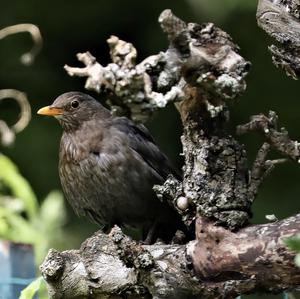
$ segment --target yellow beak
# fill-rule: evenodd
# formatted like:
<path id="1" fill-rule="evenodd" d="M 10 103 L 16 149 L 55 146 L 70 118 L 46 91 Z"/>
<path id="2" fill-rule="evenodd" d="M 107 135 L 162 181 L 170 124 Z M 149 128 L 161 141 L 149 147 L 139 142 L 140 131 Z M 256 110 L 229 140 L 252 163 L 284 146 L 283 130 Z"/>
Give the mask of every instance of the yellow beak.
<path id="1" fill-rule="evenodd" d="M 63 114 L 63 109 L 61 108 L 59 108 L 48 106 L 42 108 L 37 111 L 37 114 L 41 115 L 54 116 L 60 115 Z"/>

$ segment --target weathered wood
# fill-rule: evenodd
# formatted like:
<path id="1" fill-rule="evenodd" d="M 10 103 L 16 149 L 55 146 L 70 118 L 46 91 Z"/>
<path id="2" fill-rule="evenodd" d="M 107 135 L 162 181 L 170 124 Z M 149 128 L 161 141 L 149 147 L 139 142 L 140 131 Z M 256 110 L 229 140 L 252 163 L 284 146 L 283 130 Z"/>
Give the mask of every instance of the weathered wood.
<path id="1" fill-rule="evenodd" d="M 300 75 L 300 4 L 299 0 L 259 0 L 257 11 L 257 21 L 259 26 L 279 42 L 280 46 L 275 45 L 271 45 L 269 49 L 272 55 L 273 62 L 276 66 L 280 67 L 285 71 L 287 75 L 295 79 Z"/>
<path id="2" fill-rule="evenodd" d="M 196 240 L 192 241 L 186 245 L 166 245 L 162 244 L 146 245 L 138 244 L 122 234 L 119 228 L 115 227 L 109 235 L 98 232 L 84 242 L 78 250 L 59 252 L 51 249 L 41 267 L 41 272 L 48 285 L 50 297 L 55 299 L 82 298 L 164 298 L 172 299 L 201 298 L 233 298 L 242 293 L 264 292 L 277 293 L 298 287 L 300 279 L 300 270 L 294 263 L 295 253 L 287 249 L 284 243 L 284 239 L 298 232 L 300 228 L 300 214 L 282 221 L 261 225 L 250 226 L 234 233 L 221 227 L 217 227 L 211 222 L 203 218 L 198 219 L 196 229 Z"/>

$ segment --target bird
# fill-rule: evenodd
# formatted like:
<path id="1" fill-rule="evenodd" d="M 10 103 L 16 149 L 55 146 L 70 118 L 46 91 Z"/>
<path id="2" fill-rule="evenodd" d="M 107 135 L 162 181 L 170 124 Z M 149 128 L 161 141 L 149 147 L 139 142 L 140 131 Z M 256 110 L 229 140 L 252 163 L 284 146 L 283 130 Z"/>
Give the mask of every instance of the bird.
<path id="1" fill-rule="evenodd" d="M 51 105 L 38 110 L 38 115 L 54 116 L 60 124 L 63 130 L 59 151 L 59 175 L 63 192 L 65 197 L 78 216 L 84 216 L 99 225 L 104 232 L 109 232 L 113 226 L 117 225 L 128 231 L 137 229 L 142 231 L 142 239 L 145 244 L 151 244 L 159 238 L 169 243 L 177 230 L 184 231 L 184 226 L 178 212 L 168 203 L 158 199 L 153 189 L 154 184 L 163 184 L 169 175 L 173 175 L 176 179 L 181 180 L 181 176 L 164 153 L 161 151 L 146 127 L 142 124 L 138 124 L 123 116 L 115 116 L 96 99 L 82 92 L 72 91 L 58 96 Z"/>

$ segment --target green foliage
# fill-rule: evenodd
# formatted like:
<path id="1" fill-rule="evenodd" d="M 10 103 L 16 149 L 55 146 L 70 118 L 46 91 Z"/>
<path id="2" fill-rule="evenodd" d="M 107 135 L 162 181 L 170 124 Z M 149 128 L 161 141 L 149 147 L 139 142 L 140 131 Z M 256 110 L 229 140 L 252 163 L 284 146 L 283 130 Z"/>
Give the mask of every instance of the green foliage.
<path id="1" fill-rule="evenodd" d="M 53 244 L 57 244 L 60 240 L 64 239 L 62 230 L 66 217 L 64 203 L 62 194 L 57 191 L 53 191 L 39 204 L 37 199 L 29 183 L 23 178 L 15 164 L 6 156 L 0 154 L 0 238 L 12 241 L 30 244 L 34 246 L 36 262 L 39 265 L 46 253 Z M 47 298 L 45 287 L 41 276 L 35 280 L 22 291 L 19 299 L 31 299 L 39 291 L 40 295 L 39 298 Z"/>
<path id="2" fill-rule="evenodd" d="M 23 243 L 28 243 L 33 245 L 35 250 L 35 254 L 37 265 L 41 262 L 51 245 L 62 239 L 62 227 L 66 218 L 63 197 L 61 193 L 57 191 L 51 192 L 43 201 L 40 206 L 32 189 L 26 180 L 22 177 L 17 168 L 11 160 L 0 153 L 0 238 Z"/>
<path id="3" fill-rule="evenodd" d="M 285 242 L 288 247 L 293 250 L 297 252 L 300 252 L 300 233 L 299 233 L 294 236 L 286 239 Z"/>
<path id="4" fill-rule="evenodd" d="M 292 250 L 296 251 L 297 253 L 295 258 L 295 262 L 298 267 L 300 267 L 300 233 L 299 233 L 294 236 L 286 239 L 284 241 L 287 246 Z"/>
<path id="5" fill-rule="evenodd" d="M 40 289 L 43 282 L 43 278 L 41 277 L 39 277 L 32 282 L 24 289 L 23 289 L 19 298 L 20 299 L 32 299 L 33 297 L 39 290 Z"/>
<path id="6" fill-rule="evenodd" d="M 24 209 L 28 217 L 31 219 L 37 214 L 38 203 L 33 191 L 27 181 L 22 177 L 18 171 L 16 166 L 6 157 L 0 153 L 0 179 L 3 183 L 5 185 L 9 188 L 12 193 L 13 197 L 22 199 L 22 204 L 24 205 Z"/>

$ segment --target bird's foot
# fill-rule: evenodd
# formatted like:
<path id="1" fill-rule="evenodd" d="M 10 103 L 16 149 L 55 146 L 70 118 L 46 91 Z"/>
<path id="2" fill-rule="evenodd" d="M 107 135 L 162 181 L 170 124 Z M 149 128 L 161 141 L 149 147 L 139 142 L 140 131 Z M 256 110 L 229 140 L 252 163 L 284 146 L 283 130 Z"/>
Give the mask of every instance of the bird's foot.
<path id="1" fill-rule="evenodd" d="M 185 244 L 187 240 L 187 236 L 186 235 L 183 231 L 179 230 L 178 229 L 172 239 L 171 244 L 175 244 L 180 245 Z"/>

